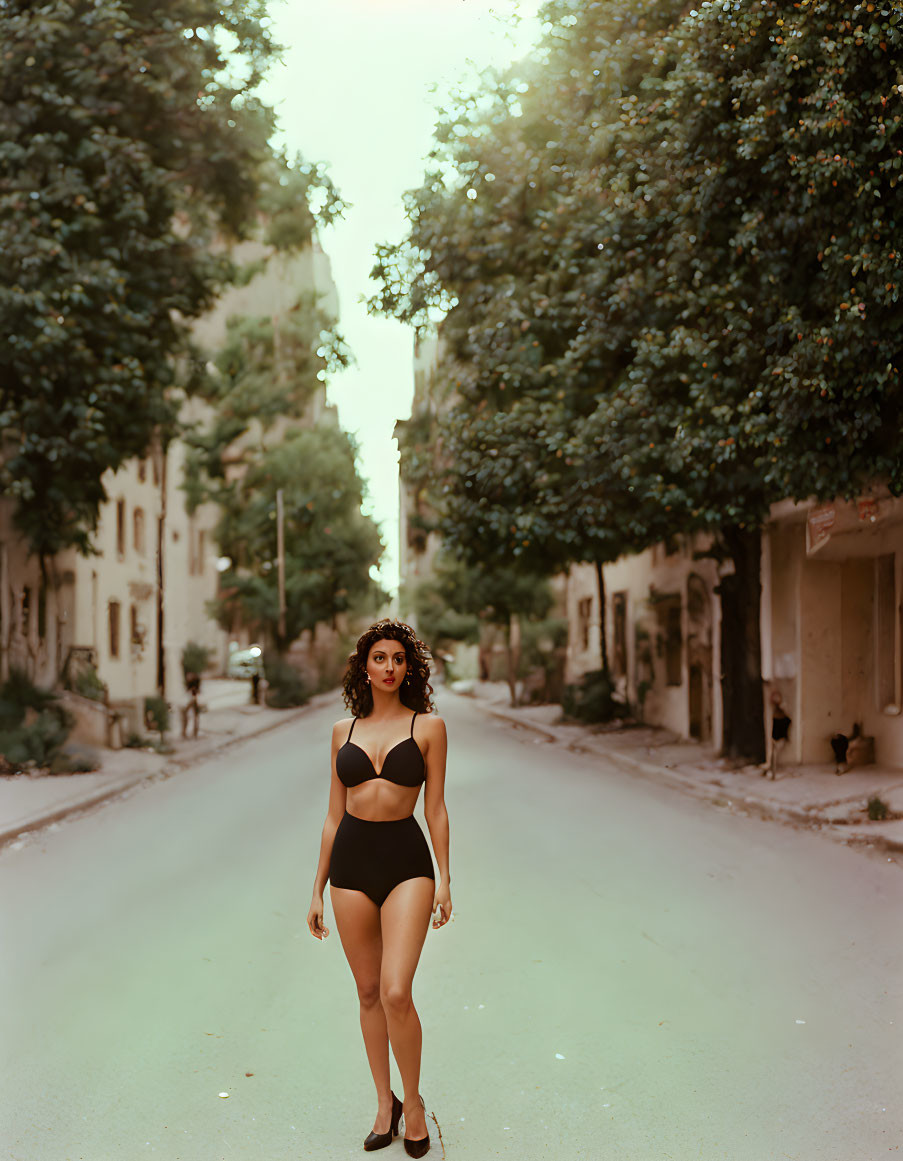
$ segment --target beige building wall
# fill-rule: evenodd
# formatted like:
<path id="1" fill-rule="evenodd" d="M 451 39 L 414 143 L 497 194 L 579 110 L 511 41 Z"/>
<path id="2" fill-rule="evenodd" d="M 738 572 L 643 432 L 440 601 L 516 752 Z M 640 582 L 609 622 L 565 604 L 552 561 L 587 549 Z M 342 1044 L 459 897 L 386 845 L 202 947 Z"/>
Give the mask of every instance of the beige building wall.
<path id="1" fill-rule="evenodd" d="M 213 672 L 224 673 L 228 653 L 227 635 L 208 613 L 207 604 L 216 597 L 218 589 L 218 552 L 214 535 L 220 511 L 211 503 L 202 504 L 190 515 L 186 509 L 183 483 L 186 448 L 180 441 L 173 441 L 167 452 L 166 481 L 166 513 L 164 539 L 163 659 L 166 698 L 177 705 L 185 696 L 181 657 L 185 644 L 193 642 L 208 649 Z M 183 410 L 183 420 L 200 418 L 207 409 L 199 401 L 190 401 Z"/>
<path id="2" fill-rule="evenodd" d="M 763 674 L 771 688 L 779 689 L 793 721 L 788 758 L 806 764 L 827 764 L 834 761 L 829 739 L 836 731 L 850 736 L 856 722 L 865 736 L 874 738 L 876 760 L 881 766 L 903 767 L 901 608 L 903 588 L 903 503 L 880 490 L 860 503 L 775 505 L 766 535 L 765 580 L 769 594 L 770 656 L 763 651 Z"/>
<path id="3" fill-rule="evenodd" d="M 161 504 L 161 457 L 152 455 L 130 461 L 117 472 L 107 472 L 102 479 L 109 498 L 102 507 L 97 531 L 91 541 L 96 553 L 88 558 L 74 554 L 70 557 L 74 576 L 74 613 L 72 646 L 93 648 L 100 677 L 107 685 L 111 701 L 127 700 L 152 695 L 157 689 L 158 634 L 157 629 L 157 541 Z"/>
<path id="4" fill-rule="evenodd" d="M 606 597 L 605 612 L 609 665 L 619 693 L 637 710 L 642 702 L 642 719 L 686 737 L 696 737 L 720 746 L 722 734 L 721 697 L 716 675 L 720 672 L 720 606 L 714 591 L 719 577 L 715 561 L 693 557 L 708 546 L 702 537 L 684 539 L 672 553 L 662 544 L 604 566 Z M 567 612 L 569 627 L 566 680 L 576 683 L 585 672 L 601 667 L 598 584 L 595 565 L 573 565 L 568 573 Z"/>

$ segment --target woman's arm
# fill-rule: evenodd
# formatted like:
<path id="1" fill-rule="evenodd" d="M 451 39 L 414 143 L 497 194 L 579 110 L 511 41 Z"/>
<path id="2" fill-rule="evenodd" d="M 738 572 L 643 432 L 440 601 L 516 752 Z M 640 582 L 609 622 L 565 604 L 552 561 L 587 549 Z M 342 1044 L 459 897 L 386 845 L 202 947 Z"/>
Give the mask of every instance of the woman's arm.
<path id="1" fill-rule="evenodd" d="M 308 917 L 308 925 L 314 937 L 322 939 L 330 933 L 323 923 L 323 896 L 328 876 L 331 854 L 336 831 L 345 811 L 347 789 L 338 777 L 336 769 L 336 757 L 346 722 L 338 722 L 333 729 L 331 751 L 331 775 L 329 801 L 326 819 L 322 831 L 320 853 L 313 889 L 311 905 Z"/>
<path id="2" fill-rule="evenodd" d="M 447 749 L 447 736 L 444 720 L 432 714 L 426 721 L 428 725 L 426 762 L 426 780 L 424 796 L 424 812 L 440 876 L 436 891 L 433 910 L 438 912 L 433 921 L 433 927 L 440 927 L 451 918 L 449 854 L 449 823 L 444 797 Z"/>

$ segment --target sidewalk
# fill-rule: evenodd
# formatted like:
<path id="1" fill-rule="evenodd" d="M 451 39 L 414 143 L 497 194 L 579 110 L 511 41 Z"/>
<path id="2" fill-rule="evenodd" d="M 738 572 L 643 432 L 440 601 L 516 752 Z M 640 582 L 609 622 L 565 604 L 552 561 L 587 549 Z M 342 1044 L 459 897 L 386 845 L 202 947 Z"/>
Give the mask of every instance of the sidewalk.
<path id="1" fill-rule="evenodd" d="M 320 705 L 336 699 L 336 691 L 317 695 L 298 709 L 276 709 L 248 704 L 249 683 L 208 681 L 204 683 L 201 701 L 210 708 L 201 716 L 199 738 L 181 739 L 177 728 L 166 737 L 173 753 L 163 755 L 151 750 L 138 749 L 102 750 L 102 769 L 91 773 L 53 775 L 30 773 L 0 776 L 0 847 L 9 844 L 25 833 L 58 822 L 67 816 L 92 807 L 121 794 L 147 780 L 165 778 L 235 744 L 297 719 Z"/>
<path id="2" fill-rule="evenodd" d="M 669 784 L 713 803 L 791 824 L 820 829 L 841 842 L 869 845 L 892 854 L 903 852 L 903 770 L 883 768 L 877 765 L 855 768 L 840 776 L 834 774 L 833 765 L 779 768 L 776 780 L 764 777 L 756 765 L 737 768 L 714 756 L 710 748 L 698 743 L 683 741 L 663 729 L 648 727 L 607 728 L 564 723 L 559 705 L 512 707 L 506 683 L 459 683 L 458 692 L 468 692 L 493 716 L 534 732 L 540 740 L 607 759 L 631 773 Z M 889 806 L 892 817 L 885 821 L 869 821 L 866 804 L 876 794 Z"/>

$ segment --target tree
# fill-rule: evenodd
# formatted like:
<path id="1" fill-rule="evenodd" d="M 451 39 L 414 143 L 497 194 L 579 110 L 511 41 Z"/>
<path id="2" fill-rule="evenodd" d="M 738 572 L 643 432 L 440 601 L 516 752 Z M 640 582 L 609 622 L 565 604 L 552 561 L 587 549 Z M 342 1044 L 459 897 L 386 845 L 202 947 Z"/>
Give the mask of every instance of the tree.
<path id="1" fill-rule="evenodd" d="M 282 653 L 302 633 L 366 602 L 376 602 L 383 596 L 369 573 L 377 564 L 383 547 L 375 522 L 361 513 L 362 485 L 356 470 L 354 445 L 347 433 L 326 425 L 288 432 L 283 440 L 254 459 L 239 478 L 223 485 L 217 496 L 224 512 L 216 533 L 221 552 L 231 559 L 232 567 L 223 575 L 221 594 L 215 605 L 219 622 L 228 630 L 238 620 L 261 627 Z M 276 491 L 283 490 L 286 592 L 285 632 L 280 634 L 277 566 Z"/>
<path id="2" fill-rule="evenodd" d="M 634 203 L 633 218 L 651 217 L 656 230 L 642 258 L 659 272 L 650 280 L 656 307 L 636 329 L 635 356 L 622 380 L 600 396 L 598 410 L 583 430 L 585 442 L 636 476 L 681 529 L 712 528 L 735 569 L 721 584 L 726 751 L 757 758 L 763 756 L 759 627 L 759 529 L 776 499 L 853 495 L 880 476 L 902 486 L 899 361 L 903 340 L 903 321 L 896 307 L 901 264 L 891 223 L 903 205 L 899 190 L 900 115 L 887 106 L 898 79 L 894 49 L 903 46 L 903 16 L 889 10 L 871 17 L 865 4 L 850 10 L 827 0 L 801 5 L 780 2 L 705 7 L 681 21 L 663 47 L 677 63 L 665 83 L 654 139 L 666 144 L 647 160 L 653 179 Z M 616 245 L 612 259 L 624 272 L 613 288 L 617 293 L 641 272 Z"/>
<path id="3" fill-rule="evenodd" d="M 661 30 L 683 5 L 637 2 L 629 7 L 597 3 L 584 11 L 569 2 L 546 5 L 548 33 L 536 54 L 539 64 L 520 63 L 506 76 L 486 74 L 481 92 L 461 95 L 441 123 L 425 184 L 406 200 L 412 231 L 399 246 L 380 246 L 374 275 L 383 285 L 370 306 L 424 327 L 436 311 L 446 311 L 441 332 L 448 353 L 438 373 L 437 393 L 449 401 L 435 425 L 435 442 L 441 445 L 441 483 L 436 497 L 444 539 L 473 562 L 490 559 L 554 573 L 576 560 L 595 563 L 604 607 L 603 563 L 668 532 L 668 516 L 656 505 L 640 506 L 633 481 L 574 440 L 594 408 L 596 392 L 629 362 L 632 333 L 625 325 L 592 328 L 592 291 L 579 284 L 579 273 L 599 254 L 600 216 L 617 212 L 617 197 L 595 179 L 606 149 L 604 138 L 620 110 L 619 95 L 629 103 L 665 69 L 655 58 Z M 591 345 L 597 364 L 589 374 L 572 352 L 582 344 Z M 402 437 L 402 469 L 411 464 L 416 430 Z M 600 618 L 600 651 L 607 669 L 605 618 Z"/>
<path id="4" fill-rule="evenodd" d="M 562 3 L 549 4 L 541 73 L 510 88 L 495 82 L 448 117 L 433 172 L 408 202 L 411 234 L 402 246 L 382 248 L 376 270 L 385 287 L 374 305 L 419 323 L 438 307 L 451 353 L 446 375 L 458 398 L 443 426 L 451 466 L 442 503 L 449 535 L 484 551 L 580 559 L 636 549 L 676 532 L 708 529 L 735 570 L 723 583 L 726 751 L 755 758 L 763 752 L 759 642 L 759 527 L 777 498 L 853 494 L 878 475 L 901 487 L 899 364 L 903 317 L 896 308 L 901 259 L 892 226 L 899 219 L 900 119 L 897 66 L 903 17 L 891 7 L 817 0 L 734 0 L 686 12 L 682 6 Z"/>
<path id="5" fill-rule="evenodd" d="M 521 619 L 538 620 L 547 614 L 553 601 L 545 575 L 500 565 L 472 565 L 446 551 L 438 560 L 433 590 L 448 610 L 453 610 L 461 620 L 468 616 L 477 618 L 478 623 L 494 625 L 503 631 L 507 658 L 507 677 L 512 705 L 516 705 L 516 685 L 519 656 L 519 623 Z"/>
<path id="6" fill-rule="evenodd" d="M 72 544 L 87 552 L 104 494 L 101 475 L 145 451 L 154 432 L 171 432 L 175 407 L 168 396 L 184 365 L 189 322 L 206 309 L 231 270 L 226 249 L 214 243 L 241 234 L 255 222 L 258 196 L 268 185 L 272 199 L 303 200 L 304 189 L 323 181 L 322 170 L 275 160 L 267 145 L 274 118 L 254 93 L 275 52 L 262 3 L 231 0 L 212 6 L 204 0 L 50 0 L 38 6 L 19 0 L 2 0 L 3 52 L 0 62 L 0 246 L 4 267 L 0 298 L 0 493 L 16 501 L 16 521 L 36 552 L 46 555 Z M 272 229 L 288 225 L 277 212 Z"/>

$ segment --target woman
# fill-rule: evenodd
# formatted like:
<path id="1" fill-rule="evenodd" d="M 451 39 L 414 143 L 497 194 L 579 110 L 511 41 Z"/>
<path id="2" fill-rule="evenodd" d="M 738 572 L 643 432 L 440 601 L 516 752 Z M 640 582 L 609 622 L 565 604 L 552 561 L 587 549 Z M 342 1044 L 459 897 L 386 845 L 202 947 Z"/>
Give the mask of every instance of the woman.
<path id="1" fill-rule="evenodd" d="M 444 801 L 446 734 L 444 723 L 432 710 L 427 649 L 408 625 L 381 619 L 360 637 L 344 677 L 344 698 L 353 715 L 333 727 L 331 789 L 308 922 L 311 933 L 320 940 L 330 934 L 323 922 L 323 893 L 327 878 L 339 935 L 358 989 L 362 1033 L 378 1099 L 377 1116 L 363 1147 L 370 1151 L 390 1145 L 404 1113 L 404 1146 L 410 1157 L 422 1157 L 430 1148 L 424 1104 L 420 1096 L 421 1026 L 412 1001 L 412 982 L 431 916 L 433 929 L 443 927 L 451 918 L 448 817 Z M 439 869 L 437 885 L 427 842 L 412 813 L 423 783 L 425 815 Z M 402 1079 L 404 1101 L 400 1103 L 390 1088 L 389 1043 Z"/>

